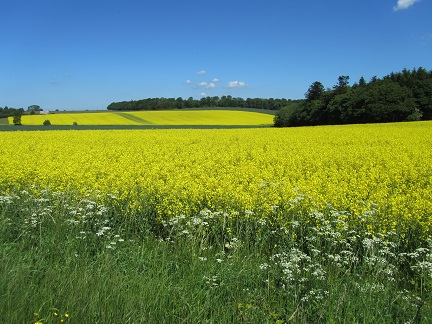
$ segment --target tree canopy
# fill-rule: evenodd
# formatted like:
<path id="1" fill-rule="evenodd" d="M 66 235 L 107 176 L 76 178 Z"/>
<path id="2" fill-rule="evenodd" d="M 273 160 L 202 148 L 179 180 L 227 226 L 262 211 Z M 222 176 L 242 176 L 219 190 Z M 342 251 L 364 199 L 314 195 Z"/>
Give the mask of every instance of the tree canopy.
<path id="1" fill-rule="evenodd" d="M 211 96 L 204 97 L 198 100 L 190 97 L 186 100 L 180 97 L 178 98 L 151 98 L 136 100 L 118 102 L 114 102 L 108 105 L 107 110 L 156 110 L 177 109 L 192 108 L 215 107 L 229 107 L 252 108 L 263 109 L 278 110 L 288 104 L 293 100 L 271 98 L 267 99 L 259 98 L 249 98 L 245 99 L 241 98 L 236 98 L 229 95 L 220 97 L 218 96 L 209 97 Z"/>
<path id="2" fill-rule="evenodd" d="M 274 122 L 276 127 L 291 126 L 304 126 L 319 125 L 365 123 L 411 121 L 432 119 L 432 72 L 420 67 L 411 71 L 406 69 L 398 73 L 392 73 L 380 79 L 374 76 L 368 84 L 362 76 L 353 86 L 349 86 L 349 76 L 340 76 L 336 85 L 331 89 L 324 90 L 323 85 L 317 81 L 313 83 L 305 94 L 305 100 L 297 104 L 284 107 L 276 114 Z"/>
<path id="3" fill-rule="evenodd" d="M 24 113 L 24 109 L 22 108 L 10 108 L 6 106 L 4 108 L 0 107 L 0 118 L 4 118 L 11 117 L 17 115 L 21 115 Z"/>

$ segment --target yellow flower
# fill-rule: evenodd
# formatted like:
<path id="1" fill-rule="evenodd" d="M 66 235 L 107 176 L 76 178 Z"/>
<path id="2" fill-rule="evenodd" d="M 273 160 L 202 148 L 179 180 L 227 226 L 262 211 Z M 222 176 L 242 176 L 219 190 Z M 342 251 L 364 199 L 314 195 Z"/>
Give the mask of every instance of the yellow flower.
<path id="1" fill-rule="evenodd" d="M 262 218 L 273 225 L 278 222 L 290 227 L 291 221 L 278 214 L 271 206 L 293 201 L 291 208 L 314 208 L 300 193 L 308 194 L 318 205 L 328 202 L 337 210 L 348 210 L 352 212 L 352 220 L 368 211 L 371 201 L 379 206 L 375 216 L 380 224 L 376 229 L 366 224 L 368 231 L 393 230 L 397 227 L 406 232 L 410 224 L 417 224 L 421 235 L 427 236 L 432 222 L 429 215 L 432 208 L 430 178 L 430 170 L 423 166 L 432 164 L 432 122 L 371 125 L 352 125 L 325 127 L 244 129 L 192 130 L 183 129 L 144 131 L 87 131 L 79 134 L 75 131 L 53 132 L 2 132 L 0 139 L 2 172 L 0 172 L 0 185 L 12 184 L 30 188 L 32 184 L 61 191 L 68 187 L 82 193 L 99 189 L 101 195 L 111 193 L 113 188 L 120 192 L 119 198 L 124 199 L 130 194 L 130 207 L 139 211 L 143 209 L 141 192 L 147 197 L 157 213 L 169 217 L 181 214 L 193 214 L 203 207 L 230 212 L 242 210 L 258 210 Z M 134 112 L 133 116 L 157 125 L 156 121 Z M 77 121 L 79 125 L 85 124 L 84 119 L 78 120 L 76 114 L 66 124 Z M 112 118 L 127 121 L 124 117 L 112 113 Z M 231 235 L 234 230 L 227 227 L 224 234 Z M 43 163 L 45 168 L 34 168 L 39 163 Z M 381 208 L 385 213 L 384 217 L 379 216 Z M 122 168 L 113 168 L 113 162 Z M 296 233 L 292 233 L 292 238 L 296 240 Z M 54 115 L 66 118 L 64 114 Z M 43 120 L 35 124 L 41 125 Z M 173 119 L 178 122 L 185 120 Z"/>

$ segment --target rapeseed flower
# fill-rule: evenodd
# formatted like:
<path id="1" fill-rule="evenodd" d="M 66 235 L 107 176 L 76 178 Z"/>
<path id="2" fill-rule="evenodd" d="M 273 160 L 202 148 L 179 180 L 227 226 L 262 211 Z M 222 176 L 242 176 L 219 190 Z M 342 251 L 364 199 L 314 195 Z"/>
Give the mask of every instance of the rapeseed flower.
<path id="1" fill-rule="evenodd" d="M 27 193 L 39 187 L 59 192 L 72 191 L 119 203 L 127 198 L 129 209 L 139 211 L 150 205 L 158 221 L 167 221 L 180 214 L 190 217 L 204 209 L 223 210 L 231 217 L 236 217 L 233 212 L 245 211 L 241 217 L 261 219 L 261 225 L 278 223 L 290 229 L 297 220 L 282 218 L 283 212 L 299 207 L 311 210 L 317 205 L 331 204 L 335 209 L 350 211 L 354 222 L 363 222 L 370 233 L 395 231 L 408 232 L 409 228 L 421 229 L 422 236 L 429 236 L 432 187 L 430 181 L 430 171 L 426 166 L 432 164 L 432 122 L 375 125 L 349 125 L 343 126 L 277 129 L 220 129 L 210 130 L 184 129 L 141 131 L 127 130 L 107 132 L 98 130 L 81 132 L 64 131 L 24 132 L 3 132 L 0 137 L 2 172 L 0 176 L 0 187 L 14 186 Z M 93 200 L 82 201 L 81 209 L 73 211 L 74 221 L 95 214 L 102 217 L 105 213 Z M 97 236 L 110 236 L 109 226 L 101 225 L 97 232 Z M 209 225 L 209 219 L 192 218 L 194 226 Z M 372 204 L 379 206 L 369 215 L 364 214 Z M 7 204 L 10 199 L 4 194 L 0 199 L 0 204 Z M 34 226 L 38 221 L 36 217 L 27 221 Z M 380 220 L 373 225 L 368 219 Z M 34 168 L 42 163 L 45 168 Z M 227 235 L 231 229 L 226 227 Z"/>

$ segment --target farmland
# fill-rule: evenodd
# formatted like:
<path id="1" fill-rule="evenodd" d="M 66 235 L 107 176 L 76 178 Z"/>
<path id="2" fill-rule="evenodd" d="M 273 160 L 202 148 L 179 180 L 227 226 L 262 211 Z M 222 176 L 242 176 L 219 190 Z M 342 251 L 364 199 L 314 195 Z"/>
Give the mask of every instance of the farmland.
<path id="1" fill-rule="evenodd" d="M 28 266 L 20 269 L 22 283 L 16 285 L 0 282 L 3 291 L 8 291 L 5 300 L 22 306 L 23 314 L 49 312 L 46 303 L 78 318 L 86 315 L 91 322 L 97 322 L 98 310 L 103 308 L 101 322 L 119 322 L 127 317 L 134 322 L 157 320 L 194 322 L 210 318 L 228 321 L 311 322 L 362 319 L 366 322 L 394 322 L 425 319 L 431 314 L 432 236 L 432 122 L 413 122 L 409 123 L 291 128 L 210 129 L 49 131 L 0 132 L 0 189 L 1 243 L 11 251 L 29 250 L 29 254 L 15 258 Z M 128 122 L 163 123 L 158 119 L 136 112 L 126 118 L 112 113 L 109 118 L 122 118 Z M 51 283 L 43 272 L 70 274 L 82 291 L 77 292 L 59 276 Z M 4 253 L 1 271 L 10 272 L 18 266 Z M 108 298 L 104 304 L 85 287 L 90 282 L 98 287 L 98 292 Z M 206 112 L 206 117 L 197 117 L 191 124 L 208 123 L 215 119 Z M 27 292 L 21 290 L 22 299 L 11 290 L 27 284 L 35 286 Z M 146 300 L 147 307 L 134 295 L 143 293 L 159 297 Z M 123 300 L 117 314 L 109 312 L 117 297 Z M 185 117 L 176 115 L 171 124 L 185 124 Z M 177 296 L 175 301 L 160 295 L 159 290 Z M 10 310 L 7 319 L 23 320 Z M 99 273 L 100 281 L 88 276 L 93 270 Z M 30 304 L 26 303 L 28 294 L 38 295 Z M 57 242 L 64 242 L 62 251 L 58 253 Z M 43 283 L 43 289 L 36 289 L 35 282 Z M 61 267 L 60 263 L 67 264 L 72 273 Z M 35 275 L 25 280 L 26 270 Z M 32 264 L 36 257 L 42 263 Z M 85 291 L 90 304 L 82 296 Z"/>
<path id="2" fill-rule="evenodd" d="M 49 119 L 52 125 L 130 125 L 135 126 L 142 125 L 146 126 L 151 125 L 251 125 L 265 125 L 270 126 L 273 121 L 273 115 L 251 111 L 229 110 L 171 110 L 169 111 L 149 111 L 127 112 L 86 112 L 56 113 L 37 115 L 24 115 L 22 118 L 22 125 L 42 125 L 45 120 Z M 12 117 L 9 117 L 9 124 L 12 124 Z"/>
<path id="3" fill-rule="evenodd" d="M 30 184 L 59 191 L 72 190 L 81 192 L 98 190 L 105 194 L 115 191 L 120 192 L 120 196 L 131 195 L 139 186 L 141 197 L 144 193 L 151 199 L 160 216 L 172 216 L 181 213 L 198 212 L 200 208 L 253 210 L 268 213 L 271 205 L 279 205 L 293 197 L 293 187 L 322 203 L 328 202 L 357 213 L 371 203 L 375 203 L 396 219 L 416 219 L 426 231 L 430 225 L 428 219 L 432 201 L 426 198 L 432 194 L 430 184 L 432 171 L 424 161 L 432 161 L 429 123 L 395 125 L 397 124 L 292 129 L 194 130 L 115 131 L 107 133 L 103 131 L 90 131 L 83 133 L 72 131 L 57 132 L 3 133 L 0 162 L 4 169 L 0 177 L 1 183 L 10 183 L 26 189 Z"/>

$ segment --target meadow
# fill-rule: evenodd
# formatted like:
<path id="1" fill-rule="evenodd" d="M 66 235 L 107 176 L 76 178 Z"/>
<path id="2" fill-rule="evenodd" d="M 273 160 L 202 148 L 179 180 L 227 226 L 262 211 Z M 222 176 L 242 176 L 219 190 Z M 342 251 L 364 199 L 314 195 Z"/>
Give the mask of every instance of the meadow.
<path id="1" fill-rule="evenodd" d="M 0 132 L 0 243 L 2 247 L 0 267 L 1 307 L 0 319 L 6 322 L 90 322 L 94 323 L 191 322 L 363 322 L 367 323 L 426 322 L 432 317 L 432 200 L 432 122 L 288 128 L 133 130 L 44 131 Z"/>

